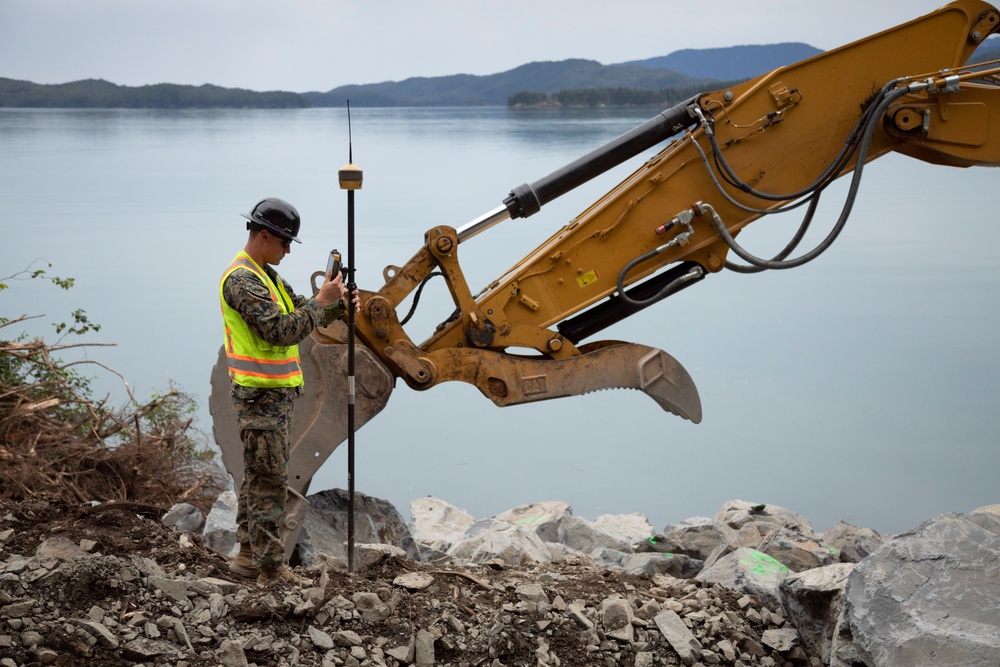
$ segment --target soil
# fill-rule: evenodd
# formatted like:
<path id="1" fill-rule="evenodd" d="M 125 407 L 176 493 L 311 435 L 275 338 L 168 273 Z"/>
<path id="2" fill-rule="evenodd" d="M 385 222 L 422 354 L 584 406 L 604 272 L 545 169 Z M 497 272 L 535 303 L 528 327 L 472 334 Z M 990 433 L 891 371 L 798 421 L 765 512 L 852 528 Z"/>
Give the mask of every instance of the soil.
<path id="1" fill-rule="evenodd" d="M 411 665 L 388 655 L 388 648 L 410 645 L 421 630 L 433 637 L 433 665 L 567 665 L 678 665 L 683 663 L 650 620 L 657 609 L 673 601 L 681 616 L 694 612 L 687 623 L 717 664 L 810 665 L 803 651 L 783 655 L 759 645 L 763 630 L 781 625 L 778 617 L 748 620 L 746 596 L 725 588 L 661 576 L 646 578 L 596 566 L 585 558 L 507 568 L 497 563 L 462 567 L 421 563 L 387 556 L 363 572 L 350 574 L 335 567 L 296 571 L 321 584 L 309 597 L 298 587 L 284 582 L 262 587 L 229 571 L 227 557 L 204 546 L 199 535 L 178 532 L 159 522 L 166 509 L 121 501 L 94 506 L 42 501 L 18 502 L 0 501 L 0 572 L 17 557 L 35 557 L 43 543 L 81 546 L 87 554 L 38 565 L 60 575 L 31 577 L 0 574 L 0 659 L 0 665 L 57 664 L 117 665 L 130 664 L 215 665 Z M 165 629 L 163 639 L 174 639 L 181 653 L 149 656 L 149 661 L 129 660 L 120 646 L 81 643 L 81 633 L 68 630 L 75 619 L 93 618 L 95 605 L 115 620 L 106 624 L 120 636 L 132 615 L 140 613 L 163 629 L 165 617 L 180 618 L 193 645 L 185 652 L 183 638 Z M 153 589 L 145 578 L 122 576 L 123 569 L 145 558 L 154 561 L 170 579 L 223 580 L 239 584 L 239 592 L 226 594 L 226 612 L 206 628 L 191 617 L 196 610 Z M 627 599 L 635 610 L 653 602 L 654 611 L 632 621 L 638 637 L 631 641 L 613 640 L 596 621 L 592 629 L 569 617 L 563 603 L 581 603 L 598 622 L 601 603 L 616 596 Z M 394 583 L 398 575 L 419 571 L 433 576 L 434 584 L 417 591 Z M 375 593 L 387 609 L 380 618 L 366 616 L 357 593 Z M 518 587 L 530 583 L 542 584 L 548 601 L 543 604 L 526 603 Z M 36 601 L 31 614 L 15 622 L 5 610 L 25 599 Z M 238 641 L 246 661 L 221 659 L 227 641 Z M 309 639 L 311 627 L 333 636 L 338 645 L 326 648 Z M 361 639 L 360 648 L 342 645 L 337 637 L 351 630 Z M 736 660 L 726 659 L 720 640 L 735 646 Z M 35 645 L 25 639 L 28 629 L 38 633 Z"/>

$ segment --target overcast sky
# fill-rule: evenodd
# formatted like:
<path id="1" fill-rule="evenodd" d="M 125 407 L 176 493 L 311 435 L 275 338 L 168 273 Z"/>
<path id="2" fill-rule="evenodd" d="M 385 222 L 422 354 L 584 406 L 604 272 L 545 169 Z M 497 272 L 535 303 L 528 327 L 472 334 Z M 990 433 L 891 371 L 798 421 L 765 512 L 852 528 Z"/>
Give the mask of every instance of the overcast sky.
<path id="1" fill-rule="evenodd" d="M 529 62 L 585 58 L 609 64 L 664 55 L 680 49 L 801 41 L 825 51 L 923 15 L 946 3 L 936 0 L 785 0 L 690 2 L 675 0 L 501 0 L 371 0 L 0 0 L 0 77 L 52 84 L 94 78 L 131 86 L 159 83 L 210 84 L 255 90 L 324 91 L 342 85 L 466 73 L 484 75 L 506 71 Z"/>

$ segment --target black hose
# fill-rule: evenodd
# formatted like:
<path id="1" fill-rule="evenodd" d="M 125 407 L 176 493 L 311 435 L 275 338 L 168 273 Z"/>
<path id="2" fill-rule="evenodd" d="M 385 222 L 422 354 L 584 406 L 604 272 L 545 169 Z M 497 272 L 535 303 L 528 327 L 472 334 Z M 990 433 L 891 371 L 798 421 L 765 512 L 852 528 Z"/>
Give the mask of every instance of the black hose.
<path id="1" fill-rule="evenodd" d="M 868 108 L 863 115 L 864 125 L 858 149 L 858 156 L 849 191 L 839 218 L 827 237 L 812 250 L 792 260 L 767 260 L 754 256 L 739 245 L 718 216 L 713 213 L 712 219 L 720 235 L 732 251 L 753 266 L 765 269 L 785 269 L 798 267 L 814 259 L 827 250 L 841 233 L 852 210 L 860 183 L 868 152 L 877 123 L 886 109 L 897 99 L 909 93 L 909 89 L 886 90 L 893 84 L 887 84 L 880 95 L 879 101 Z"/>
<path id="2" fill-rule="evenodd" d="M 401 320 L 400 325 L 406 325 L 408 321 L 412 318 L 418 305 L 421 293 L 430 278 L 437 276 L 444 276 L 443 272 L 432 272 L 423 279 L 414 293 L 414 300 L 406 316 Z"/>
<path id="3" fill-rule="evenodd" d="M 633 260 L 626 265 L 619 274 L 617 284 L 618 298 L 631 306 L 640 307 L 645 307 L 665 298 L 680 290 L 689 282 L 699 280 L 704 276 L 704 269 L 696 265 L 684 274 L 667 284 L 654 295 L 645 299 L 634 299 L 627 294 L 624 287 L 624 280 L 627 274 L 637 265 L 661 252 L 659 248 L 643 255 Z"/>
<path id="4" fill-rule="evenodd" d="M 795 234 L 789 243 L 776 255 L 770 261 L 778 261 L 783 260 L 795 250 L 805 235 L 809 228 L 819 202 L 822 191 L 817 191 L 814 195 L 809 198 L 809 207 Z M 737 264 L 727 260 L 725 264 L 726 269 L 739 273 L 748 274 L 761 272 L 767 270 L 766 268 L 753 265 L 749 266 Z"/>

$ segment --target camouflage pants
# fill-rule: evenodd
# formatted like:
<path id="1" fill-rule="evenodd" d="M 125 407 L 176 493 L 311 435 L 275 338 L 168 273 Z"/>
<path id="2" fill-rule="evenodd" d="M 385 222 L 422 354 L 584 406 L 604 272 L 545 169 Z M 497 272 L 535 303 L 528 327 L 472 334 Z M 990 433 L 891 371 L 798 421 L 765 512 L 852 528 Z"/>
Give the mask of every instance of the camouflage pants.
<path id="1" fill-rule="evenodd" d="M 284 562 L 284 547 L 279 530 L 279 524 L 285 505 L 290 434 L 290 426 L 295 389 L 285 388 L 256 389 L 234 385 L 232 394 L 244 449 L 244 472 L 239 494 L 239 503 L 237 511 L 237 538 L 241 544 L 251 544 L 254 564 L 263 568 L 276 567 Z"/>

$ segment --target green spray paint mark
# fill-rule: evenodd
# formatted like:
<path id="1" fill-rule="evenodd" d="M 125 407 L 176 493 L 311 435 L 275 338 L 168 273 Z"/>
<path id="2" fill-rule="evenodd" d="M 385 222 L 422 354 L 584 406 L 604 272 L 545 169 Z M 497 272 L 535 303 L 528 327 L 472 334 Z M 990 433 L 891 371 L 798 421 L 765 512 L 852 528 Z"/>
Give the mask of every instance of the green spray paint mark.
<path id="1" fill-rule="evenodd" d="M 758 551 L 747 548 L 741 548 L 740 551 L 749 558 L 739 560 L 740 564 L 750 569 L 751 573 L 768 576 L 775 576 L 780 573 L 784 573 L 788 572 L 788 568 L 772 557 Z"/>
<path id="2" fill-rule="evenodd" d="M 649 537 L 649 543 L 655 545 L 656 543 L 656 539 L 655 535 Z M 661 552 L 662 555 L 668 558 L 674 556 L 672 555 L 675 555 L 670 552 Z"/>
<path id="3" fill-rule="evenodd" d="M 519 520 L 514 525 L 521 525 L 540 522 L 545 520 L 549 517 L 545 516 L 539 516 L 541 517 L 536 517 Z"/>

